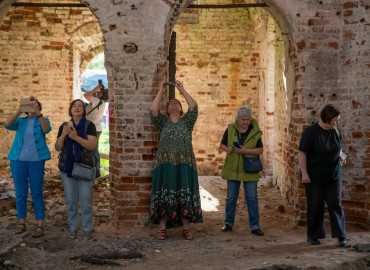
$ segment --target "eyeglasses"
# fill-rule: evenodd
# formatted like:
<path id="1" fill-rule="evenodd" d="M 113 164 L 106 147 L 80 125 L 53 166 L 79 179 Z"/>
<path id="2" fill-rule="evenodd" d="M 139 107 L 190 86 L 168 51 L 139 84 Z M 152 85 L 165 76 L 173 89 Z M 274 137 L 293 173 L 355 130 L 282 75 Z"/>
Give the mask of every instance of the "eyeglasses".
<path id="1" fill-rule="evenodd" d="M 179 104 L 179 102 L 174 100 L 172 101 L 170 101 L 169 104 Z"/>

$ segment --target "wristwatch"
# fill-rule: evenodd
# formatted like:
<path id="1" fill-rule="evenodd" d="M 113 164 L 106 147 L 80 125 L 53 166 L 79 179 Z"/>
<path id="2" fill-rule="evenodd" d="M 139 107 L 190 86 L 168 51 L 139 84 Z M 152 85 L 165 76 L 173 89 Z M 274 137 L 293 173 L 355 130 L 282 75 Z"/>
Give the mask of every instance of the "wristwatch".
<path id="1" fill-rule="evenodd" d="M 41 114 L 37 116 L 39 118 L 43 116 L 43 114 Z"/>

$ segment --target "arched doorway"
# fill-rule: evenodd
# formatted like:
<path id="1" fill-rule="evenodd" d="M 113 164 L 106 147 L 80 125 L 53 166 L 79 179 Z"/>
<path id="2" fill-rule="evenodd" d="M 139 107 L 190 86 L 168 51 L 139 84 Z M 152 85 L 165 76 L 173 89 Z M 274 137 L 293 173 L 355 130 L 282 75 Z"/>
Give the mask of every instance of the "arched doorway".
<path id="1" fill-rule="evenodd" d="M 193 143 L 200 175 L 220 175 L 225 155 L 218 147 L 228 123 L 233 123 L 240 105 L 249 105 L 253 112 L 253 117 L 257 118 L 263 132 L 264 152 L 263 156 L 264 168 L 263 176 L 281 190 L 282 195 L 297 211 L 297 221 L 304 219 L 304 214 L 300 214 L 302 201 L 297 198 L 302 196 L 301 187 L 297 182 L 297 164 L 294 164 L 296 159 L 297 139 L 300 135 L 295 129 L 295 121 L 292 117 L 292 102 L 297 81 L 295 66 L 297 61 L 289 27 L 273 3 L 265 3 L 266 7 L 247 7 L 228 5 L 227 9 L 219 6 L 231 3 L 227 1 L 209 2 L 200 0 L 199 5 L 209 5 L 205 9 L 194 7 L 184 9 L 173 28 L 176 33 L 177 47 L 176 51 L 177 79 L 183 80 L 186 88 L 198 102 L 200 113 L 195 127 Z M 297 130 L 303 130 L 301 125 Z"/>

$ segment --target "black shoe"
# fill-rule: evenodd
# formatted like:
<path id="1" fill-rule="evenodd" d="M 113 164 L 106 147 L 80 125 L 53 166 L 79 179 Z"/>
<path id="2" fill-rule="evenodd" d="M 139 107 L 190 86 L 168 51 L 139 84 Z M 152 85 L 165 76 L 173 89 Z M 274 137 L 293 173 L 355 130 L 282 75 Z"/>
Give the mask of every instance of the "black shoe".
<path id="1" fill-rule="evenodd" d="M 230 225 L 226 224 L 224 224 L 224 226 L 222 228 L 222 232 L 232 231 L 232 227 Z"/>
<path id="2" fill-rule="evenodd" d="M 317 239 L 312 239 L 309 237 L 307 237 L 307 242 L 313 245 L 321 245 L 321 242 Z"/>
<path id="3" fill-rule="evenodd" d="M 338 245 L 339 247 L 343 247 L 347 245 L 347 242 L 345 238 L 340 237 L 339 239 L 338 237 Z"/>
<path id="4" fill-rule="evenodd" d="M 263 236 L 264 234 L 260 229 L 259 227 L 258 229 L 252 230 L 251 233 L 254 234 L 258 236 Z"/>

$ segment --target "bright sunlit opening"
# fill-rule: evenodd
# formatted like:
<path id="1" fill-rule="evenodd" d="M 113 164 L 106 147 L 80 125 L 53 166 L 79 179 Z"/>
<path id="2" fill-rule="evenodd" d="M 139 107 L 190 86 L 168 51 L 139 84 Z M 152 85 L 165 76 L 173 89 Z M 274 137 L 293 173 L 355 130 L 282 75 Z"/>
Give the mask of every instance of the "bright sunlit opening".
<path id="1" fill-rule="evenodd" d="M 219 200 L 206 190 L 201 186 L 199 188 L 200 192 L 201 202 L 201 206 L 203 211 L 211 212 L 218 211 L 218 206 L 220 206 L 219 201 Z"/>

